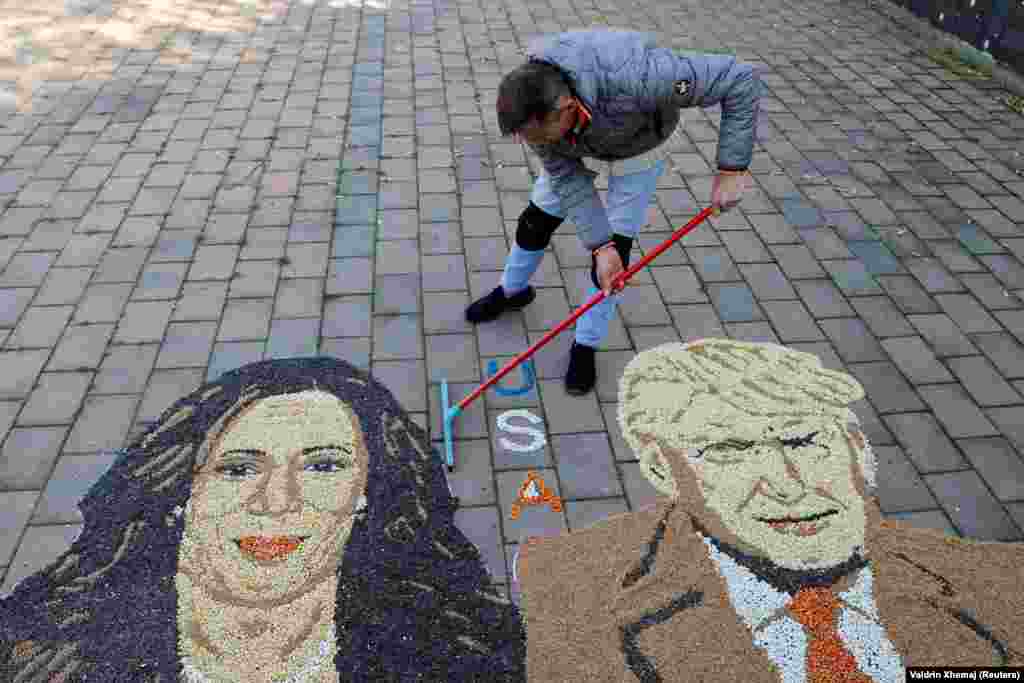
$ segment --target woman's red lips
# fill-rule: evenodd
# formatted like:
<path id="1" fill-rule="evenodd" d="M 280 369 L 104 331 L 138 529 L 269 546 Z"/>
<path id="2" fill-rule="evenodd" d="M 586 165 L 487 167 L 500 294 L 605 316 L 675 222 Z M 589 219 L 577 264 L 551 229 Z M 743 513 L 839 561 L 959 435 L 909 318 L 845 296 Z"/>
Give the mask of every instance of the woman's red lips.
<path id="1" fill-rule="evenodd" d="M 251 555 L 257 560 L 262 561 L 275 560 L 285 557 L 299 548 L 306 537 L 294 536 L 248 536 L 240 538 L 236 542 L 243 553 Z"/>

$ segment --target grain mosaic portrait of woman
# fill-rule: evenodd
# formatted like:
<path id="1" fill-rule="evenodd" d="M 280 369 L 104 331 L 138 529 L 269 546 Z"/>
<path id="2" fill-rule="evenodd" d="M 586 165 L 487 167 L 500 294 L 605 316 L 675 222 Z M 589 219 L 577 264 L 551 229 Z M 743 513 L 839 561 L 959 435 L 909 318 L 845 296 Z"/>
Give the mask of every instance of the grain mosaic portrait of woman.
<path id="1" fill-rule="evenodd" d="M 84 532 L 50 567 L 24 580 L 0 605 L 0 681 L 126 681 L 153 683 L 244 681 L 523 681 L 525 641 L 519 611 L 492 586 L 478 551 L 453 524 L 455 504 L 424 430 L 412 422 L 387 389 L 356 368 L 333 358 L 263 361 L 226 374 L 177 402 L 128 448 L 81 502 Z"/>

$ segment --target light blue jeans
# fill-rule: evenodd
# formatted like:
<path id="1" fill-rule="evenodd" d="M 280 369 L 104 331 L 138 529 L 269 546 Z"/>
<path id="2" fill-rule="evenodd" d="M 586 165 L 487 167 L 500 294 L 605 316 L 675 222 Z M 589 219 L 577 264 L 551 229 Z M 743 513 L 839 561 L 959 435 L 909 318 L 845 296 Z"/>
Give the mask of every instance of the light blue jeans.
<path id="1" fill-rule="evenodd" d="M 606 205 L 609 220 L 614 233 L 635 238 L 646 221 L 648 208 L 652 203 L 658 179 L 664 171 L 665 161 L 660 161 L 647 170 L 609 178 Z M 604 299 L 576 321 L 576 343 L 596 348 L 607 335 L 609 325 L 615 314 L 619 294 Z M 501 284 L 506 295 L 511 296 L 525 289 L 542 261 L 544 251 L 525 251 L 513 243 L 504 271 Z M 539 208 L 550 215 L 565 218 L 566 214 L 561 207 L 559 198 L 551 189 L 548 176 L 542 173 L 533 186 L 531 201 Z M 591 285 L 586 296 L 587 301 L 599 291 Z M 640 257 L 634 253 L 631 259 Z"/>

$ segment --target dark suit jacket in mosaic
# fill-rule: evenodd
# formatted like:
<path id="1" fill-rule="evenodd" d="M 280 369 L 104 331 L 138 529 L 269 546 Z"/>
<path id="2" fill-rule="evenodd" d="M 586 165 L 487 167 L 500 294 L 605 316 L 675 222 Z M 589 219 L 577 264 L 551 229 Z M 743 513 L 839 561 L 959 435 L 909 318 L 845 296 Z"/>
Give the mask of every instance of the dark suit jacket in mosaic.
<path id="1" fill-rule="evenodd" d="M 552 538 L 533 539 L 521 549 L 518 568 L 527 633 L 527 673 L 529 682 L 574 682 L 739 681 L 746 683 L 780 683 L 767 654 L 754 645 L 751 632 L 739 619 L 728 598 L 726 584 L 687 516 L 666 501 L 646 510 L 612 518 L 585 530 Z M 1024 543 L 966 542 L 926 530 L 883 521 L 876 507 L 870 506 L 866 548 L 874 577 L 874 596 L 886 634 L 906 666 L 1023 665 L 1024 661 Z"/>

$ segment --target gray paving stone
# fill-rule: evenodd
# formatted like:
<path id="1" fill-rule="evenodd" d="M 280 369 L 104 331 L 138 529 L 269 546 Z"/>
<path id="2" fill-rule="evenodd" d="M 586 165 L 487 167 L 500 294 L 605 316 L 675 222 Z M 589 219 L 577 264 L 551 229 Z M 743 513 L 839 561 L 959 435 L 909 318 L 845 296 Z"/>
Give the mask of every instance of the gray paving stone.
<path id="1" fill-rule="evenodd" d="M 653 326 L 649 327 L 634 327 L 629 330 L 629 334 L 631 338 L 635 349 L 637 353 L 666 343 L 677 342 L 681 341 L 678 331 L 672 326 Z"/>
<path id="2" fill-rule="evenodd" d="M 103 360 L 104 352 L 116 326 L 112 324 L 98 324 L 86 326 L 71 326 L 67 327 L 61 340 L 47 366 L 47 370 L 75 370 L 85 368 L 94 369 L 98 367 Z"/>
<path id="3" fill-rule="evenodd" d="M 309 357 L 317 355 L 318 349 L 318 340 L 321 323 L 318 318 L 295 318 L 291 319 L 281 319 L 272 321 L 269 337 L 267 341 L 264 359 L 275 359 L 295 357 Z"/>
<path id="4" fill-rule="evenodd" d="M 958 443 L 968 459 L 991 489 L 1000 501 L 1024 500 L 1024 460 L 1021 456 L 1007 440 L 1002 438 L 961 439 Z"/>
<path id="5" fill-rule="evenodd" d="M 760 263 L 756 264 L 743 264 L 739 266 L 744 277 L 759 301 L 795 299 L 797 295 L 790 285 L 781 269 L 773 263 Z"/>
<path id="6" fill-rule="evenodd" d="M 114 339 L 115 343 L 140 343 L 160 341 L 168 324 L 173 311 L 174 301 L 143 301 L 141 302 L 130 302 L 126 305 Z"/>
<path id="7" fill-rule="evenodd" d="M 346 258 L 344 259 L 331 259 L 329 264 L 328 277 L 325 292 L 327 296 L 353 294 L 367 294 L 372 293 L 372 277 L 373 263 L 372 259 L 360 258 Z"/>
<path id="8" fill-rule="evenodd" d="M 652 485 L 640 469 L 639 462 L 626 462 L 617 464 L 630 509 L 635 512 L 661 502 L 664 498 Z"/>
<path id="9" fill-rule="evenodd" d="M 617 515 L 628 513 L 628 508 L 625 498 L 620 497 L 603 500 L 585 500 L 567 501 L 565 508 L 568 521 L 569 531 L 579 531 L 585 529 Z"/>
<path id="10" fill-rule="evenodd" d="M 526 480 L 526 471 L 508 471 L 496 473 L 500 506 L 505 540 L 509 542 L 522 542 L 529 537 L 548 536 L 556 536 L 567 531 L 564 511 L 554 512 L 548 504 L 532 506 L 523 506 L 517 520 L 511 519 L 511 509 L 521 487 Z M 549 469 L 540 469 L 536 471 L 543 481 L 546 488 L 555 496 L 564 497 L 558 486 L 555 470 Z"/>
<path id="11" fill-rule="evenodd" d="M 948 536 L 958 537 L 959 533 L 955 529 L 944 512 L 940 509 L 926 510 L 906 512 L 896 512 L 884 514 L 884 518 L 908 524 L 913 527 L 936 530 Z"/>
<path id="12" fill-rule="evenodd" d="M 1021 539 L 1021 532 L 1013 523 L 1006 511 L 990 493 L 977 473 L 973 471 L 942 474 L 925 475 L 925 480 L 934 493 L 942 507 L 962 534 L 968 538 L 983 540 L 1016 541 Z"/>
<path id="13" fill-rule="evenodd" d="M 0 399 L 20 399 L 29 395 L 50 353 L 50 350 L 28 350 L 24 351 L 8 351 L 0 352 Z"/>
<path id="14" fill-rule="evenodd" d="M 723 322 L 736 322 L 764 320 L 764 316 L 749 287 L 741 284 L 710 284 L 707 288 L 707 292 Z"/>
<path id="15" fill-rule="evenodd" d="M 623 491 L 615 465 L 614 459 L 607 436 L 601 432 L 588 434 L 571 434 L 555 435 L 551 437 L 551 443 L 565 499 L 599 498 L 623 495 Z"/>
<path id="16" fill-rule="evenodd" d="M 969 338 L 962 333 L 949 316 L 942 314 L 934 315 L 908 315 L 907 319 L 930 346 L 938 357 L 977 354 L 977 350 Z"/>
<path id="17" fill-rule="evenodd" d="M 21 401 L 0 401 L 0 439 L 5 438 L 10 429 L 14 425 L 15 419 L 23 404 Z"/>
<path id="18" fill-rule="evenodd" d="M 452 382 L 482 382 L 484 378 L 481 375 L 474 334 L 446 334 L 444 335 L 426 335 L 426 356 L 429 382 L 440 382 L 444 380 Z"/>
<path id="19" fill-rule="evenodd" d="M 273 300 L 267 299 L 230 300 L 225 309 L 218 336 L 216 341 L 255 341 L 265 339 L 269 332 L 269 326 L 273 304 Z"/>
<path id="20" fill-rule="evenodd" d="M 950 368 L 960 381 L 975 402 L 982 406 L 991 406 L 1024 403 L 1024 399 L 1009 383 L 1005 381 L 994 366 L 982 356 L 973 356 L 960 358 L 952 358 L 947 361 Z"/>
<path id="21" fill-rule="evenodd" d="M 921 477 L 899 447 L 893 446 L 873 447 L 877 461 L 877 495 L 883 512 L 890 513 L 934 508 L 938 504 Z"/>
<path id="22" fill-rule="evenodd" d="M 181 296 L 177 300 L 171 320 L 175 322 L 190 321 L 219 321 L 226 301 L 229 283 L 224 281 L 218 282 L 185 282 L 181 292 Z"/>
<path id="23" fill-rule="evenodd" d="M 426 255 L 422 257 L 422 262 L 423 292 L 451 291 L 462 291 L 467 289 L 465 257 L 461 255 L 449 254 L 451 255 Z"/>
<path id="24" fill-rule="evenodd" d="M 286 247 L 286 254 L 282 262 L 281 277 L 288 278 L 313 277 L 324 277 L 328 272 L 328 252 L 324 245 L 316 243 L 289 243 Z"/>
<path id="25" fill-rule="evenodd" d="M 462 232 L 458 223 L 450 222 L 446 223 L 442 222 L 431 223 L 427 222 L 421 224 L 419 233 L 420 247 L 422 255 L 453 254 L 462 253 Z"/>
<path id="26" fill-rule="evenodd" d="M 782 214 L 755 214 L 748 217 L 754 229 L 765 243 L 770 245 L 788 243 L 795 244 L 801 242 L 800 236 L 794 229 L 797 225 L 792 223 Z"/>
<path id="27" fill-rule="evenodd" d="M 283 258 L 285 255 L 288 229 L 281 227 L 249 227 L 246 232 L 245 239 L 245 245 L 242 249 L 239 256 L 240 260 L 259 260 L 277 258 Z"/>
<path id="28" fill-rule="evenodd" d="M 874 335 L 881 338 L 913 335 L 916 331 L 909 323 L 907 319 L 896 307 L 887 296 L 873 296 L 871 297 L 851 297 L 850 303 L 860 317 L 868 326 Z"/>
<path id="29" fill-rule="evenodd" d="M 396 360 L 419 359 L 424 357 L 421 326 L 419 315 L 411 315 L 389 316 L 373 316 L 373 360 Z"/>
<path id="30" fill-rule="evenodd" d="M 1024 377 L 1024 346 L 1007 333 L 974 335 L 972 339 L 977 346 L 996 367 L 1001 374 L 1008 378 Z"/>
<path id="31" fill-rule="evenodd" d="M 206 367 L 214 344 L 218 326 L 217 322 L 190 322 L 188 323 L 173 323 L 169 325 L 156 364 L 156 368 Z"/>
<path id="32" fill-rule="evenodd" d="M 971 399 L 960 384 L 919 386 L 918 391 L 923 399 L 935 413 L 936 416 L 953 438 L 997 435 L 997 429 Z"/>
<path id="33" fill-rule="evenodd" d="M 50 270 L 34 302 L 35 306 L 65 305 L 77 303 L 81 298 L 93 273 L 92 268 L 85 267 L 81 268 L 54 268 Z M 22 290 L 4 290 L 17 292 Z"/>
<path id="34" fill-rule="evenodd" d="M 316 278 L 303 278 L 299 279 L 282 279 L 277 289 L 273 314 L 274 318 L 285 318 L 318 317 L 322 310 L 324 281 Z"/>
<path id="35" fill-rule="evenodd" d="M 104 396 L 88 395 L 84 401 L 63 449 L 65 453 L 91 453 L 121 448 L 129 432 L 139 401 L 139 396 Z"/>
<path id="36" fill-rule="evenodd" d="M 11 492 L 0 493 L 0 510 L 3 510 L 3 522 L 0 526 L 0 566 L 6 566 L 13 558 L 23 531 L 31 516 L 40 495 L 39 491 L 15 491 Z"/>
<path id="37" fill-rule="evenodd" d="M 320 354 L 342 359 L 357 367 L 368 371 L 370 367 L 370 356 L 371 340 L 367 338 L 338 338 L 334 339 L 323 339 L 321 343 Z"/>
<path id="38" fill-rule="evenodd" d="M 924 410 L 925 406 L 913 389 L 901 376 L 895 365 L 889 362 L 851 363 L 849 371 L 863 386 L 868 397 L 879 413 L 902 412 Z"/>
<path id="39" fill-rule="evenodd" d="M 32 252 L 16 254 L 9 262 L 0 277 L 0 287 L 38 287 L 43 283 L 48 271 L 57 259 L 57 252 Z M 56 265 L 90 265 L 88 264 L 66 263 L 60 263 Z"/>
<path id="40" fill-rule="evenodd" d="M 153 367 L 159 350 L 159 344 L 147 344 L 141 345 L 134 344 L 122 346 L 111 346 L 97 373 L 91 392 L 97 394 L 131 394 L 140 393 L 144 390 L 150 371 Z"/>
<path id="41" fill-rule="evenodd" d="M 59 524 L 84 522 L 83 517 L 78 507 L 78 503 L 100 477 L 106 472 L 116 459 L 116 454 L 107 454 L 62 456 L 57 462 L 53 472 L 42 494 L 32 518 L 33 524 Z"/>
<path id="42" fill-rule="evenodd" d="M 376 256 L 375 267 L 377 275 L 390 275 L 420 272 L 418 245 L 417 240 L 397 240 L 393 241 L 377 241 L 376 246 Z"/>
<path id="43" fill-rule="evenodd" d="M 507 575 L 506 562 L 501 542 L 501 526 L 499 518 L 499 508 L 493 505 L 480 507 L 462 508 L 454 512 L 454 523 L 480 551 L 481 557 L 493 578 L 497 580 L 505 580 Z"/>
<path id="44" fill-rule="evenodd" d="M 949 294 L 935 296 L 935 300 L 939 303 L 944 312 L 948 314 L 963 331 L 970 334 L 974 333 L 1001 332 L 1002 328 L 997 320 L 993 318 L 975 298 L 969 294 Z"/>
<path id="45" fill-rule="evenodd" d="M 924 342 L 920 336 L 909 337 L 889 338 L 881 342 L 882 346 L 894 362 L 912 383 L 921 384 L 947 382 L 955 382 L 954 378 Z"/>
<path id="46" fill-rule="evenodd" d="M 445 472 L 452 494 L 459 500 L 460 506 L 494 506 L 498 503 L 494 482 L 494 473 L 491 463 L 491 453 L 487 440 L 463 440 L 458 443 L 457 467 L 453 473 Z"/>
<path id="47" fill-rule="evenodd" d="M 520 353 L 528 347 L 526 330 L 521 312 L 520 313 L 506 314 L 494 321 L 475 326 L 479 351 L 482 356 L 513 355 Z"/>
<path id="48" fill-rule="evenodd" d="M 848 259 L 846 260 L 821 260 L 822 265 L 842 292 L 848 296 L 863 296 L 879 294 L 883 291 L 878 284 L 875 277 L 861 261 Z"/>
<path id="49" fill-rule="evenodd" d="M 993 273 L 998 280 L 1005 286 L 1011 289 L 1019 289 L 1024 288 L 1024 266 L 1016 259 L 1008 255 L 991 255 L 978 257 Z"/>
<path id="50" fill-rule="evenodd" d="M 237 245 L 204 245 L 198 247 L 188 275 L 188 280 L 192 281 L 203 280 L 228 280 L 234 272 L 239 250 Z"/>
<path id="51" fill-rule="evenodd" d="M 176 401 L 189 394 L 201 385 L 205 379 L 206 373 L 201 369 L 168 369 L 153 371 L 136 416 L 136 424 L 146 421 L 156 421 L 164 411 Z"/>
<path id="52" fill-rule="evenodd" d="M 921 314 L 936 313 L 941 310 L 937 303 L 913 277 L 897 275 L 882 275 L 875 278 L 884 291 L 891 296 L 900 310 L 907 314 Z"/>
<path id="53" fill-rule="evenodd" d="M 437 293 L 423 293 L 423 299 L 424 315 L 423 319 L 424 329 L 426 334 L 468 332 L 472 330 L 472 326 L 465 318 L 465 310 L 471 302 L 467 292 L 441 292 Z"/>
<path id="54" fill-rule="evenodd" d="M 737 323 L 725 323 L 726 332 L 729 338 L 734 340 L 747 342 L 780 344 L 780 340 L 768 322 L 739 322 Z"/>
<path id="55" fill-rule="evenodd" d="M 616 402 L 618 397 L 618 383 L 627 364 L 636 356 L 632 350 L 616 351 L 599 351 L 596 355 L 595 360 L 597 371 L 597 378 L 595 390 L 600 402 Z"/>
<path id="56" fill-rule="evenodd" d="M 739 270 L 726 249 L 722 247 L 687 247 L 684 252 L 693 264 L 693 268 L 704 282 L 713 282 L 740 281 L 742 277 Z M 580 266 L 587 264 L 581 259 Z M 560 257 L 560 262 L 565 264 Z M 659 266 L 663 264 L 659 261 Z"/>
<path id="57" fill-rule="evenodd" d="M 815 318 L 838 317 L 850 317 L 856 314 L 833 283 L 827 280 L 801 280 L 792 283 L 798 294 L 811 313 Z"/>
<path id="58" fill-rule="evenodd" d="M 720 238 L 734 261 L 738 263 L 745 263 L 768 262 L 773 260 L 772 254 L 754 231 L 750 230 L 725 231 L 720 234 Z M 777 248 L 784 245 L 773 245 Z"/>
<path id="59" fill-rule="evenodd" d="M 819 320 L 818 324 L 831 341 L 845 363 L 879 361 L 886 361 L 886 356 L 878 341 L 858 317 Z"/>
<path id="60" fill-rule="evenodd" d="M 144 247 L 127 247 L 107 250 L 99 261 L 98 267 L 92 281 L 94 283 L 133 283 L 138 280 L 147 256 L 148 249 Z"/>
<path id="61" fill-rule="evenodd" d="M 20 288 L 0 289 L 0 325 L 7 327 L 12 327 L 16 325 L 18 320 L 26 310 L 36 294 L 37 290 L 33 288 Z"/>
<path id="62" fill-rule="evenodd" d="M 726 335 L 720 319 L 714 308 L 709 305 L 671 306 L 670 313 L 674 324 L 684 342 L 705 338 L 722 337 Z"/>
<path id="63" fill-rule="evenodd" d="M 39 378 L 37 386 L 30 395 L 18 419 L 18 425 L 25 426 L 71 424 L 92 380 L 92 374 L 87 372 L 60 372 L 58 373 L 43 373 Z"/>
<path id="64" fill-rule="evenodd" d="M 0 452 L 0 490 L 42 490 L 49 477 L 63 441 L 68 431 L 68 427 L 40 427 L 36 428 L 14 428 L 8 435 Z"/>
<path id="65" fill-rule="evenodd" d="M 541 330 L 546 331 L 554 327 L 570 316 L 571 312 L 564 290 L 560 288 L 544 288 L 537 290 L 536 298 L 532 304 L 523 310 L 523 319 L 528 331 Z"/>
<path id="66" fill-rule="evenodd" d="M 233 370 L 250 363 L 258 362 L 264 359 L 266 344 L 265 340 L 256 342 L 231 342 L 215 343 L 206 374 L 206 381 L 211 381 L 219 377 L 224 373 Z"/>
<path id="67" fill-rule="evenodd" d="M 74 310 L 74 306 L 52 306 L 46 307 L 34 306 L 26 310 L 17 326 L 4 344 L 7 349 L 51 348 L 56 345 Z"/>
<path id="68" fill-rule="evenodd" d="M 351 296 L 347 297 L 331 297 L 326 302 L 324 310 L 323 337 L 368 337 L 372 334 L 371 325 L 371 313 L 372 307 L 370 297 L 366 296 Z"/>
<path id="69" fill-rule="evenodd" d="M 937 420 L 928 412 L 886 415 L 883 419 L 918 470 L 923 473 L 938 472 L 963 469 L 967 467 L 966 462 L 942 430 Z"/>
<path id="70" fill-rule="evenodd" d="M 570 396 L 566 391 L 562 380 L 541 380 L 538 382 L 549 428 L 549 434 L 554 434 L 585 431 L 603 431 L 605 427 L 596 396 L 593 392 L 583 397 Z"/>
<path id="71" fill-rule="evenodd" d="M 1024 453 L 1024 408 L 1018 406 L 1010 407 L 991 408 L 986 411 L 987 416 L 994 422 L 1003 434 L 1019 449 Z"/>
<path id="72" fill-rule="evenodd" d="M 228 298 L 274 297 L 277 290 L 278 281 L 281 276 L 281 264 L 276 261 L 246 261 L 238 264 L 230 283 Z"/>
<path id="73" fill-rule="evenodd" d="M 64 525 L 31 526 L 27 528 L 16 553 L 9 567 L 3 584 L 0 588 L 0 594 L 9 594 L 22 580 L 43 569 L 58 559 L 81 533 L 82 524 Z"/>

